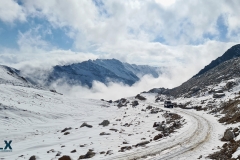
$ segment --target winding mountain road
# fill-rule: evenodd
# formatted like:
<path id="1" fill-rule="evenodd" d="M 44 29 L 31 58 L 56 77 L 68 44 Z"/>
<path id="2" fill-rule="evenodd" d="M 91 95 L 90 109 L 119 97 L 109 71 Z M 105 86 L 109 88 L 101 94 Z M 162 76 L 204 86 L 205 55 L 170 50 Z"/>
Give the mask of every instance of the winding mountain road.
<path id="1" fill-rule="evenodd" d="M 114 156 L 108 158 L 111 159 L 125 160 L 146 159 L 158 160 L 181 159 L 189 159 L 189 157 L 198 156 L 201 156 L 196 154 L 196 150 L 208 150 L 208 144 L 211 139 L 212 129 L 214 128 L 212 122 L 203 116 L 195 113 L 188 110 L 179 109 L 175 108 L 173 111 L 181 115 L 188 121 L 186 127 L 185 125 L 178 135 L 162 140 L 158 142 L 154 142 L 150 143 L 148 147 L 144 148 L 140 148 L 132 152 L 127 153 Z"/>

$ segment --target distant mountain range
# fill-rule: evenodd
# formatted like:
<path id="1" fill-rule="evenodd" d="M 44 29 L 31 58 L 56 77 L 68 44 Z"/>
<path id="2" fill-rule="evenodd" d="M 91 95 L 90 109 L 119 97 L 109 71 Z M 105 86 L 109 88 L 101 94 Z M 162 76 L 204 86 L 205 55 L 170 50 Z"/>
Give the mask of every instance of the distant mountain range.
<path id="1" fill-rule="evenodd" d="M 157 67 L 153 67 L 146 65 L 138 65 L 126 63 L 122 63 L 122 62 L 116 59 L 98 59 L 96 60 L 90 60 L 79 63 L 75 63 L 70 65 L 59 66 L 55 66 L 45 81 L 46 85 L 49 85 L 54 82 L 63 83 L 61 82 L 67 83 L 71 85 L 84 85 L 89 87 L 93 87 L 92 86 L 93 81 L 98 81 L 106 84 L 109 82 L 120 82 L 124 84 L 131 85 L 140 80 L 141 77 L 148 74 L 156 78 L 161 74 L 161 70 Z M 60 79 L 64 81 L 56 81 Z"/>

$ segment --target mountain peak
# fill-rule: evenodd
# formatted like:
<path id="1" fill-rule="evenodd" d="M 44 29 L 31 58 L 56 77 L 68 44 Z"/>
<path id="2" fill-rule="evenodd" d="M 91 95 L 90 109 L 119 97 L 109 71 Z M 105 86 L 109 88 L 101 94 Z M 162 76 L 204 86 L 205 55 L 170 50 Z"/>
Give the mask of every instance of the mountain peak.
<path id="1" fill-rule="evenodd" d="M 213 68 L 226 61 L 237 57 L 240 57 L 240 44 L 238 44 L 233 46 L 225 52 L 221 57 L 219 57 L 211 62 L 210 64 L 206 66 L 201 70 L 194 76 L 192 77 L 196 77 L 202 74 L 203 74 Z"/>
<path id="2" fill-rule="evenodd" d="M 46 84 L 50 84 L 52 82 L 57 80 L 58 79 L 64 79 L 67 83 L 72 84 L 77 84 L 86 85 L 90 87 L 92 86 L 92 82 L 94 81 L 98 81 L 106 84 L 110 81 L 117 82 L 121 82 L 124 84 L 131 85 L 138 81 L 141 77 L 142 76 L 148 74 L 152 75 L 153 77 L 157 77 L 161 73 L 158 68 L 145 65 L 143 66 L 133 65 L 126 63 L 122 63 L 122 62 L 118 60 L 113 58 L 114 59 L 100 59 L 84 61 L 80 63 L 75 63 L 70 65 L 60 66 L 55 66 L 49 76 L 47 80 Z"/>

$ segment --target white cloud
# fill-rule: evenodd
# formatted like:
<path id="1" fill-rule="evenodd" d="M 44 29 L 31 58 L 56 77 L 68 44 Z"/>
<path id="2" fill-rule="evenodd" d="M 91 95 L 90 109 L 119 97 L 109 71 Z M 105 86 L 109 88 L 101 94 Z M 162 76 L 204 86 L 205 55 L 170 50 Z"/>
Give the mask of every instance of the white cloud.
<path id="1" fill-rule="evenodd" d="M 75 40 L 75 47 L 78 49 L 85 50 L 98 48 L 98 46 L 111 45 L 115 45 L 127 40 L 132 40 L 144 42 L 150 42 L 156 40 L 154 39 L 162 38 L 169 44 L 179 45 L 182 44 L 188 44 L 207 41 L 205 35 L 210 34 L 218 38 L 220 33 L 217 25 L 217 21 L 219 17 L 224 15 L 224 19 L 229 25 L 228 32 L 230 33 L 240 27 L 238 20 L 237 22 L 238 14 L 239 2 L 235 1 L 230 2 L 225 0 L 216 1 L 212 0 L 184 1 L 186 0 L 139 0 L 129 1 L 109 0 L 101 1 L 102 5 L 97 5 L 91 0 L 87 0 L 77 1 L 79 0 L 63 1 L 51 0 L 47 1 L 37 0 L 33 1 L 29 0 L 25 0 L 23 4 L 24 8 L 29 15 L 34 16 L 41 16 L 45 18 L 54 26 L 59 28 L 66 26 L 72 28 L 70 35 L 72 35 Z"/>
<path id="2" fill-rule="evenodd" d="M 58 92 L 62 93 L 67 96 L 82 98 L 99 99 L 104 99 L 108 100 L 112 99 L 113 100 L 120 99 L 120 98 L 133 96 L 139 94 L 140 92 L 147 91 L 157 86 L 158 87 L 164 86 L 165 87 L 174 87 L 172 86 L 178 84 L 177 80 L 173 81 L 175 79 L 170 79 L 170 77 L 166 75 L 164 75 L 159 78 L 154 78 L 150 76 L 146 75 L 140 81 L 136 83 L 132 86 L 125 85 L 120 83 L 109 83 L 106 85 L 100 82 L 94 81 L 91 89 L 81 86 L 70 86 L 65 83 L 65 84 L 59 86 L 56 83 L 52 85 L 52 87 L 57 89 Z"/>
<path id="3" fill-rule="evenodd" d="M 124 1 L 114 0 L 105 0 L 100 4 L 96 5 L 92 0 L 72 0 L 66 1 L 50 0 L 46 1 L 38 0 L 23 0 L 21 6 L 12 0 L 6 1 L 0 0 L 0 19 L 4 22 L 14 22 L 15 20 L 26 21 L 26 17 L 40 17 L 47 20 L 55 28 L 60 29 L 69 28 L 66 34 L 73 39 L 75 48 L 71 50 L 61 50 L 51 45 L 51 42 L 44 40 L 44 33 L 37 28 L 32 28 L 28 31 L 23 33 L 19 31 L 19 38 L 18 40 L 19 50 L 7 49 L 2 49 L 0 56 L 0 63 L 19 68 L 25 68 L 29 65 L 33 67 L 45 68 L 49 69 L 54 65 L 78 62 L 89 59 L 102 58 L 116 58 L 130 63 L 154 65 L 155 66 L 168 66 L 173 76 L 181 74 L 176 78 L 178 82 L 171 82 L 171 86 L 176 85 L 188 79 L 211 61 L 224 53 L 229 48 L 233 45 L 239 42 L 239 38 L 240 22 L 238 21 L 240 12 L 239 8 L 240 2 L 236 0 L 231 1 L 223 0 L 218 1 L 212 0 L 198 0 L 194 1 L 178 0 L 128 0 Z M 218 41 L 222 34 L 218 24 L 219 17 L 223 17 L 223 21 L 227 26 L 227 40 L 230 42 L 224 43 Z M 214 40 L 209 40 L 208 34 L 212 36 Z M 116 85 L 110 84 L 114 89 Z"/>
<path id="4" fill-rule="evenodd" d="M 177 0 L 155 0 L 156 2 L 166 7 L 173 5 L 176 1 Z"/>
<path id="5" fill-rule="evenodd" d="M 26 21 L 26 16 L 24 12 L 24 9 L 19 5 L 18 4 L 16 1 L 12 0 L 0 0 L 0 20 L 1 20 L 5 22 L 11 23 L 16 20 L 22 21 Z"/>

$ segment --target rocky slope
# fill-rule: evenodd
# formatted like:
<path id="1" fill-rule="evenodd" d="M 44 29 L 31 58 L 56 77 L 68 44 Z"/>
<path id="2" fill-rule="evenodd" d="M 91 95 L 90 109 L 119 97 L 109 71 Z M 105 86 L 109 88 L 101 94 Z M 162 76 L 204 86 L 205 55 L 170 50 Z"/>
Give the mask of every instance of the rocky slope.
<path id="1" fill-rule="evenodd" d="M 240 55 L 240 44 L 233 46 L 229 49 L 220 57 L 219 57 L 211 62 L 210 64 L 206 66 L 195 75 L 194 77 L 196 77 L 207 72 L 208 71 L 213 68 L 224 62 L 233 58 L 239 57 Z"/>
<path id="2" fill-rule="evenodd" d="M 6 66 L 2 65 L 0 65 L 0 84 L 11 84 L 16 86 L 33 87 L 37 87 L 35 83 L 28 79 L 22 76 L 19 70 Z"/>
<path id="3" fill-rule="evenodd" d="M 220 83 L 220 82 L 240 77 L 240 57 L 238 57 L 240 54 L 240 45 L 236 45 L 231 48 L 226 52 L 225 52 L 223 56 L 218 58 L 211 63 L 202 70 L 195 76 L 190 79 L 179 86 L 172 89 L 158 88 L 153 89 L 148 92 L 154 93 L 153 92 L 161 94 L 163 94 L 175 97 L 191 97 L 196 95 L 202 91 L 204 90 L 208 90 L 207 86 Z M 219 62 L 218 66 L 215 62 Z M 214 67 L 212 66 L 217 65 Z M 228 88 L 227 86 L 226 89 Z"/>

